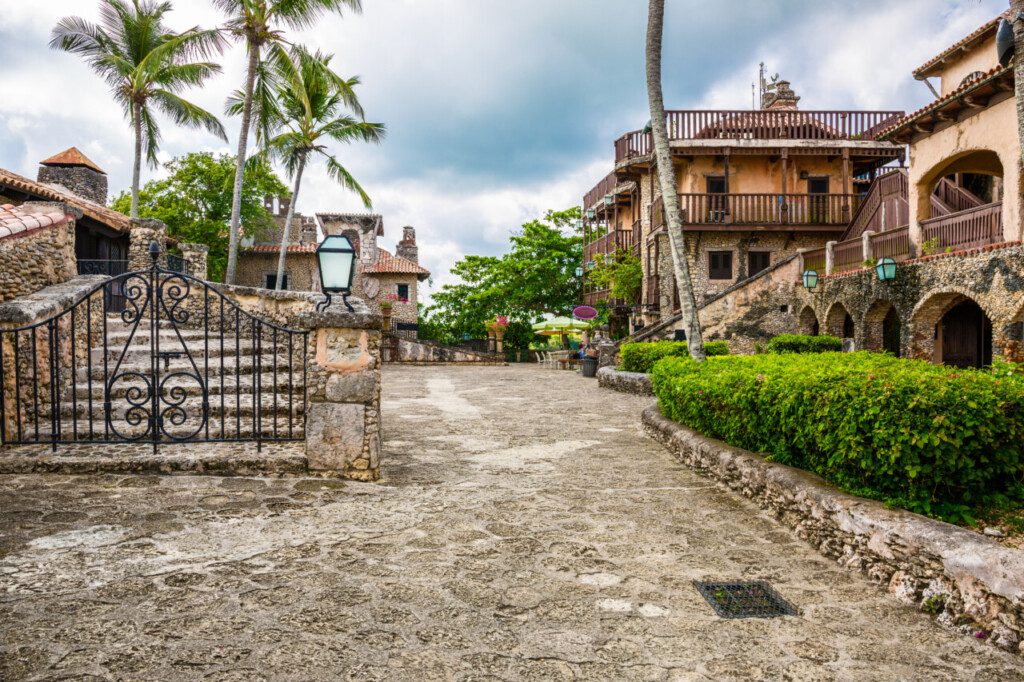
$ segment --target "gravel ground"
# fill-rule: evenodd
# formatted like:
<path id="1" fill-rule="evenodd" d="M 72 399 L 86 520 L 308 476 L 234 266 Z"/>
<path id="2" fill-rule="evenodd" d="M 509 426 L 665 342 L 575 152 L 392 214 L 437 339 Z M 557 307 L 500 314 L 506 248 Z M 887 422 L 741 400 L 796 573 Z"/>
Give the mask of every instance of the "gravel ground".
<path id="1" fill-rule="evenodd" d="M 1024 661 L 939 627 L 930 618 L 890 599 L 881 589 L 827 561 L 753 506 L 681 466 L 639 430 L 639 413 L 651 400 L 604 391 L 574 373 L 527 367 L 445 367 L 390 367 L 385 371 L 383 483 L 365 484 L 301 478 L 16 475 L 0 476 L 0 679 L 219 680 L 572 680 L 1024 680 Z M 718 619 L 691 585 L 699 579 L 765 579 L 801 612 L 798 617 L 742 620 Z"/>

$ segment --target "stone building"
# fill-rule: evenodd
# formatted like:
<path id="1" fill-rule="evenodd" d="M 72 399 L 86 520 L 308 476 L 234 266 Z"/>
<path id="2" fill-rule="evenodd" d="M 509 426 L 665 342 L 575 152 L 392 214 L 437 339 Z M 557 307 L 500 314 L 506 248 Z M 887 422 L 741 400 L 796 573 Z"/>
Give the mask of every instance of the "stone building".
<path id="1" fill-rule="evenodd" d="M 356 249 L 358 261 L 352 294 L 366 302 L 374 312 L 379 312 L 381 303 L 386 301 L 392 305 L 392 320 L 413 326 L 417 320 L 418 284 L 430 276 L 429 271 L 419 265 L 415 228 L 406 226 L 394 254 L 380 247 L 377 239 L 384 235 L 383 217 L 379 214 L 323 213 L 310 217 L 296 214 L 293 221 L 300 227 L 291 231 L 286 262 L 285 289 L 318 291 L 321 285 L 315 252 L 320 236 L 346 235 Z M 278 229 L 246 244 L 240 252 L 238 282 L 243 285 L 270 288 L 275 285 L 278 256 L 280 252 L 281 231 L 288 207 L 288 198 L 267 201 L 267 208 L 274 216 Z"/>
<path id="2" fill-rule="evenodd" d="M 903 158 L 902 146 L 878 139 L 878 131 L 900 119 L 902 112 L 840 111 L 800 111 L 799 98 L 786 81 L 779 81 L 758 111 L 669 111 L 666 115 L 691 273 L 699 305 L 803 248 L 822 246 L 842 233 L 861 204 L 857 178 L 871 178 L 880 167 Z M 615 142 L 615 169 L 584 196 L 585 272 L 593 268 L 599 255 L 630 249 L 642 264 L 644 275 L 639 301 L 620 302 L 633 305 L 635 325 L 650 325 L 672 316 L 679 306 L 672 273 L 672 263 L 661 195 L 655 171 L 651 134 L 645 130 L 625 134 Z M 584 301 L 592 304 L 608 295 L 588 285 Z"/>
<path id="3" fill-rule="evenodd" d="M 708 338 L 728 338 L 736 351 L 748 351 L 771 336 L 781 332 L 825 333 L 849 339 L 854 348 L 879 350 L 959 366 L 986 366 L 996 357 L 1024 361 L 1024 251 L 1022 247 L 1022 186 L 1018 163 L 1021 155 L 1014 95 L 1013 66 L 999 64 L 994 41 L 1002 17 L 998 17 L 938 54 L 913 72 L 918 80 L 940 79 L 934 102 L 876 131 L 877 140 L 909 147 L 909 167 L 878 176 L 864 192 L 860 207 L 839 237 L 816 249 L 806 249 L 706 301 L 699 314 Z M 676 314 L 636 336 L 666 336 L 682 324 Z M 886 257 L 896 263 L 894 280 L 881 280 L 875 264 Z M 809 290 L 800 283 L 805 271 L 818 275 L 817 286 Z"/>

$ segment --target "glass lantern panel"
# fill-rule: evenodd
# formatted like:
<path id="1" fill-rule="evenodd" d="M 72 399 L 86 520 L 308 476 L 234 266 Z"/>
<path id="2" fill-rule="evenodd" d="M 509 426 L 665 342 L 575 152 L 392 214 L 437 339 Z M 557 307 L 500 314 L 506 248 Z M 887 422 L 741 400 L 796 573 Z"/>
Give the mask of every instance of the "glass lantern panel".
<path id="1" fill-rule="evenodd" d="M 347 289 L 351 287 L 355 254 L 351 252 L 320 252 L 318 257 L 323 280 L 323 286 L 326 291 Z"/>

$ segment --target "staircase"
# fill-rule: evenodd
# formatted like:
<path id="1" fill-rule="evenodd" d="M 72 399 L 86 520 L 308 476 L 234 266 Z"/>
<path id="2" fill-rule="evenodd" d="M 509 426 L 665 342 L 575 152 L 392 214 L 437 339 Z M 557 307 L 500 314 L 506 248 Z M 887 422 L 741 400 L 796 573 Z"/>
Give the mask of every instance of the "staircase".
<path id="1" fill-rule="evenodd" d="M 258 322 L 255 335 L 250 321 L 243 320 L 241 333 L 197 330 L 177 327 L 162 319 L 153 344 L 149 321 L 144 319 L 137 327 L 125 324 L 117 314 L 107 317 L 106 339 L 94 337 L 86 366 L 80 366 L 60 392 L 59 408 L 61 440 L 152 440 L 149 421 L 153 406 L 149 387 L 155 370 L 161 389 L 158 410 L 162 440 L 286 440 L 303 438 L 305 405 L 303 351 L 303 335 L 292 335 L 290 351 L 288 332 L 275 332 L 271 327 Z M 105 418 L 104 390 L 110 384 L 110 425 Z M 40 425 L 41 437 L 48 441 L 51 424 L 49 417 Z"/>

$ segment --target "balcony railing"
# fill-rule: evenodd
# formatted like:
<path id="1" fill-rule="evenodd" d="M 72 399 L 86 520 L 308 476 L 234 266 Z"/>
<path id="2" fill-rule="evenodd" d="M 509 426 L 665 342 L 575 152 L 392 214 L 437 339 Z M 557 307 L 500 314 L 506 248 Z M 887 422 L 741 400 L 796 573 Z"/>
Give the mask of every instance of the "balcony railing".
<path id="1" fill-rule="evenodd" d="M 871 251 L 872 257 L 878 260 L 887 257 L 897 261 L 905 260 L 911 257 L 912 252 L 908 226 L 898 228 L 874 234 L 870 236 Z"/>
<path id="2" fill-rule="evenodd" d="M 666 123 L 670 140 L 854 140 L 874 140 L 880 132 L 902 118 L 904 112 L 888 111 L 811 111 L 781 110 L 681 111 L 666 111 Z M 615 142 L 616 162 L 651 153 L 651 134 L 635 131 L 624 135 Z"/>
<path id="3" fill-rule="evenodd" d="M 847 224 L 852 213 L 859 204 L 860 196 L 855 194 L 794 194 L 760 193 L 756 194 L 680 194 L 684 225 L 709 225 L 713 224 L 736 225 L 820 225 L 839 226 Z"/>
<path id="4" fill-rule="evenodd" d="M 863 240 L 860 236 L 849 240 L 838 242 L 833 245 L 833 272 L 844 272 L 863 268 L 865 259 L 863 251 Z"/>
<path id="5" fill-rule="evenodd" d="M 824 274 L 826 267 L 826 248 L 820 248 L 813 250 L 807 251 L 803 253 L 803 265 L 800 271 L 812 270 L 820 274 Z"/>
<path id="6" fill-rule="evenodd" d="M 941 250 L 947 249 L 956 250 L 981 247 L 1002 241 L 1002 202 L 995 202 L 978 207 L 927 220 L 921 221 L 923 242 L 937 242 L 936 247 Z"/>
<path id="7" fill-rule="evenodd" d="M 590 191 L 585 194 L 583 201 L 583 208 L 588 209 L 603 201 L 604 197 L 613 192 L 616 187 L 618 182 L 614 171 L 606 176 L 600 181 Z"/>

